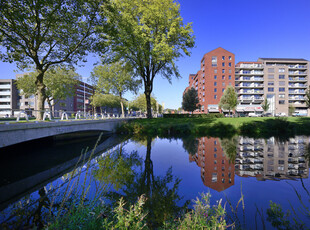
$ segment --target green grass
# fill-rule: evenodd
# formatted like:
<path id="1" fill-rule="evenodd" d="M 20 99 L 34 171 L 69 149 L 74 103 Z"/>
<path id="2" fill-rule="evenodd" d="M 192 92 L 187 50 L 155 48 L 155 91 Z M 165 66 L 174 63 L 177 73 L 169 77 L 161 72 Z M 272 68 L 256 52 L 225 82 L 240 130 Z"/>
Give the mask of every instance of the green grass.
<path id="1" fill-rule="evenodd" d="M 249 118 L 251 117 L 241 117 L 239 118 L 168 118 L 146 119 L 139 119 L 131 121 L 123 125 L 119 128 L 118 132 L 123 133 L 128 133 L 136 135 L 149 135 L 162 137 L 188 135 L 188 134 L 200 136 L 206 136 L 229 137 L 237 134 L 242 135 L 257 137 L 284 136 L 305 135 L 310 135 L 310 118 L 305 118 L 289 117 L 285 118 L 263 117 Z"/>

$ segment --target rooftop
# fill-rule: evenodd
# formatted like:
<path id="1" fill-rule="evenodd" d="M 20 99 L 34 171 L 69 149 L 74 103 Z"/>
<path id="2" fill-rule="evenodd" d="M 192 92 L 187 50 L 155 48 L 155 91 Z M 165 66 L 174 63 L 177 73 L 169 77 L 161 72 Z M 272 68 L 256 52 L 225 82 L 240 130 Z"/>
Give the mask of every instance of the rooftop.
<path id="1" fill-rule="evenodd" d="M 259 60 L 272 61 L 307 61 L 306 59 L 296 58 L 259 58 Z"/>

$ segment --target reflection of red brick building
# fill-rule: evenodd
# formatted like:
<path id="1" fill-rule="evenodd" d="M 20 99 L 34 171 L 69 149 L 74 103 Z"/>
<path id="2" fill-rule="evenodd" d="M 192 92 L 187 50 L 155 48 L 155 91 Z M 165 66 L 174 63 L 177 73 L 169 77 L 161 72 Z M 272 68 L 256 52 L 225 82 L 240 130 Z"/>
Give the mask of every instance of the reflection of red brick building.
<path id="1" fill-rule="evenodd" d="M 185 91 L 191 87 L 195 88 L 198 92 L 199 102 L 201 106 L 201 112 L 206 113 L 219 112 L 219 108 L 218 105 L 221 97 L 226 87 L 230 85 L 234 87 L 235 83 L 235 55 L 232 53 L 220 47 L 216 49 L 209 52 L 204 55 L 201 61 L 201 69 L 195 74 L 189 74 L 189 86 L 185 90 Z"/>
<path id="2" fill-rule="evenodd" d="M 219 138 L 210 138 L 204 137 L 199 139 L 199 143 L 197 152 L 194 156 L 189 156 L 190 162 L 195 161 L 201 169 L 201 176 L 202 180 L 206 186 L 220 192 L 225 190 L 234 184 L 234 162 L 230 163 L 228 158 L 226 157 L 224 152 L 219 141 Z"/>

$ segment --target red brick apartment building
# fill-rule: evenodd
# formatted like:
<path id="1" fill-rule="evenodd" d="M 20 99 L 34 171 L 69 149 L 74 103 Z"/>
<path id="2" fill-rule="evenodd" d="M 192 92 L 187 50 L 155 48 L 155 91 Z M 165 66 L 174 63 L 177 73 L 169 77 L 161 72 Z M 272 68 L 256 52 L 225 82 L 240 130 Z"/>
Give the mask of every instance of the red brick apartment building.
<path id="1" fill-rule="evenodd" d="M 199 143 L 197 151 L 195 155 L 189 157 L 189 161 L 191 162 L 195 161 L 197 165 L 201 168 L 201 178 L 205 186 L 220 192 L 225 190 L 234 184 L 234 179 L 235 171 L 234 162 L 229 162 L 229 158 L 225 154 L 220 143 L 219 138 L 211 138 L 203 137 L 199 139 Z"/>
<path id="2" fill-rule="evenodd" d="M 185 91 L 192 87 L 198 90 L 198 95 L 201 108 L 199 112 L 197 109 L 196 113 L 198 112 L 206 113 L 219 112 L 219 107 L 218 105 L 221 97 L 224 91 L 228 85 L 234 86 L 235 82 L 235 55 L 232 53 L 220 47 L 205 54 L 201 60 L 201 69 L 195 74 L 189 74 L 189 87 L 186 88 Z"/>

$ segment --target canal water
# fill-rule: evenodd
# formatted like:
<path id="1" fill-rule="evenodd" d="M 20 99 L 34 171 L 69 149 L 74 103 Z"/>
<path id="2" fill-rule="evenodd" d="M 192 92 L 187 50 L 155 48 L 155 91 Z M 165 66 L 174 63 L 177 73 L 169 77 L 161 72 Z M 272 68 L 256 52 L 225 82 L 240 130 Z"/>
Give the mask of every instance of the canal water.
<path id="1" fill-rule="evenodd" d="M 257 139 L 240 136 L 228 139 L 209 137 L 191 137 L 164 139 L 147 137 L 144 139 L 112 137 L 102 137 L 98 143 L 97 138 L 81 139 L 74 141 L 48 143 L 21 145 L 7 150 L 1 154 L 0 209 L 0 228 L 5 229 L 13 229 L 30 227 L 36 225 L 42 227 L 45 222 L 45 217 L 56 209 L 48 209 L 53 204 L 61 204 L 61 197 L 65 194 L 71 195 L 84 193 L 85 185 L 89 188 L 86 197 L 90 199 L 98 194 L 98 189 L 106 191 L 107 202 L 111 204 L 123 196 L 129 201 L 134 200 L 143 193 L 153 198 L 151 208 L 155 209 L 164 206 L 173 210 L 184 205 L 193 206 L 193 200 L 205 193 L 211 193 L 211 204 L 214 205 L 221 200 L 227 211 L 227 221 L 235 224 L 238 228 L 249 229 L 277 229 L 271 225 L 276 220 L 270 209 L 273 203 L 278 204 L 282 211 L 288 228 L 302 229 L 309 229 L 310 222 L 309 137 L 299 136 L 283 140 L 272 137 L 268 139 Z"/>

